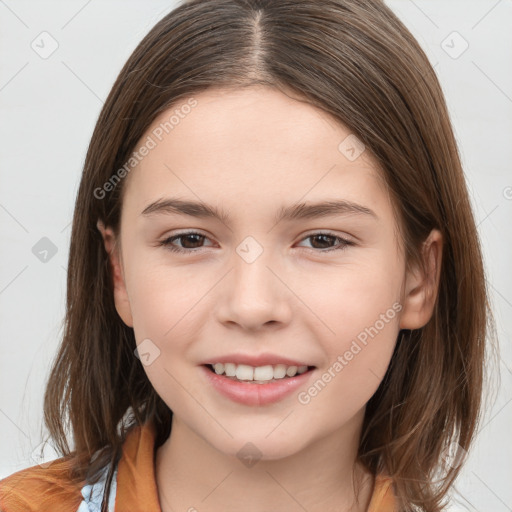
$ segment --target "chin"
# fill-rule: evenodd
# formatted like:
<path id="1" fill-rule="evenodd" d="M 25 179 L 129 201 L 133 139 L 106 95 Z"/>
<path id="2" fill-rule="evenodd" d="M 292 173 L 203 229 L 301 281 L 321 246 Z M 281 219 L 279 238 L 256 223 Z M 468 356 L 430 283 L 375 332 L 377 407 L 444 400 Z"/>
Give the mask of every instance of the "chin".
<path id="1" fill-rule="evenodd" d="M 293 438 L 288 435 L 284 438 L 279 436 L 274 432 L 269 435 L 269 429 L 253 430 L 250 433 L 237 435 L 233 430 L 229 430 L 234 437 L 227 439 L 225 435 L 222 439 L 212 439 L 208 442 L 219 451 L 226 455 L 232 456 L 237 458 L 248 467 L 259 461 L 264 461 L 279 460 L 294 455 L 303 448 L 304 438 L 298 435 L 298 438 L 302 439 L 302 443 L 295 443 Z"/>

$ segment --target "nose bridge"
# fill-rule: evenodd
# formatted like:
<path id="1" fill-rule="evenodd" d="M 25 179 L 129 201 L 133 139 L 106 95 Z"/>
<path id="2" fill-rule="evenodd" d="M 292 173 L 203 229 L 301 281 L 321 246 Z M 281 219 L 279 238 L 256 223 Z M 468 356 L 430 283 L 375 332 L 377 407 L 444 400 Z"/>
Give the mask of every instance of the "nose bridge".
<path id="1" fill-rule="evenodd" d="M 275 280 L 276 278 L 268 267 L 272 267 L 272 251 L 269 247 L 265 247 L 254 237 L 248 235 L 236 248 L 232 259 L 234 267 L 233 284 L 232 290 L 243 302 L 250 299 L 254 308 L 259 302 L 260 308 L 268 302 L 272 302 L 271 295 L 277 292 Z"/>
<path id="2" fill-rule="evenodd" d="M 275 274 L 279 274 L 279 263 L 272 258 L 276 252 L 266 247 L 252 236 L 247 236 L 236 248 L 230 263 L 233 268 L 222 292 L 221 305 L 221 316 L 224 321 L 229 320 L 236 322 L 246 327 L 250 326 L 255 327 L 272 321 L 285 322 L 289 319 L 289 293 L 283 283 Z"/>

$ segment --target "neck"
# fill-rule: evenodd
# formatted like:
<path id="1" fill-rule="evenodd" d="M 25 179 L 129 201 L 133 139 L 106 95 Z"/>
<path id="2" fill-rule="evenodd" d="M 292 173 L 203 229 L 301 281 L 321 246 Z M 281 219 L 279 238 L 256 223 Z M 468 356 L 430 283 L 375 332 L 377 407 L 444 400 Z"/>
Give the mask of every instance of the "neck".
<path id="1" fill-rule="evenodd" d="M 362 417 L 354 418 L 353 425 L 344 425 L 343 430 L 331 433 L 288 457 L 271 460 L 259 459 L 255 464 L 244 465 L 238 457 L 220 452 L 199 436 L 173 415 L 171 434 L 165 443 L 157 449 L 155 473 L 162 512 L 181 510 L 191 511 L 226 512 L 243 510 L 247 512 L 305 510 L 309 512 L 366 512 L 372 494 L 374 479 L 356 460 Z"/>

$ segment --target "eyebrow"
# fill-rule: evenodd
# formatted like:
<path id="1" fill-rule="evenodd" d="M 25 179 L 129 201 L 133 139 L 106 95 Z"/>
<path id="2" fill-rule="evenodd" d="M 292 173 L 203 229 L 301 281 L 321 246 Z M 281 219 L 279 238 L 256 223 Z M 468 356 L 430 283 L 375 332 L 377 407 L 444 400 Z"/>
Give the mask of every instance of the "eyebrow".
<path id="1" fill-rule="evenodd" d="M 327 201 L 312 203 L 299 202 L 279 209 L 274 219 L 276 224 L 282 221 L 291 221 L 305 219 L 311 219 L 337 215 L 352 214 L 372 216 L 378 221 L 378 216 L 374 211 L 367 207 L 347 200 L 327 200 Z M 177 214 L 200 218 L 211 218 L 218 219 L 226 225 L 230 223 L 231 219 L 230 215 L 224 210 L 215 206 L 199 202 L 174 198 L 164 198 L 156 201 L 148 205 L 141 213 L 142 216 L 167 215 Z"/>

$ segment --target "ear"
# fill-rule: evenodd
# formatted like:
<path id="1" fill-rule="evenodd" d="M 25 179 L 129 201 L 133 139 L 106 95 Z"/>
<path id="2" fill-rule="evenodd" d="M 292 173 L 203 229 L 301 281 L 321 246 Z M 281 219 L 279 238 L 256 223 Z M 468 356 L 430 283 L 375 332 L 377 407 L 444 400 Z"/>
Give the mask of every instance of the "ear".
<path id="1" fill-rule="evenodd" d="M 431 317 L 435 306 L 439 284 L 442 256 L 443 237 L 439 230 L 433 229 L 422 245 L 422 256 L 426 264 L 427 274 L 425 275 L 418 266 L 416 267 L 407 274 L 404 286 L 403 307 L 402 314 L 400 318 L 400 329 L 418 329 L 427 324 Z"/>
<path id="2" fill-rule="evenodd" d="M 111 271 L 113 278 L 114 296 L 115 306 L 118 313 L 125 324 L 130 327 L 133 327 L 133 319 L 129 300 L 125 284 L 123 264 L 115 235 L 111 228 L 106 228 L 101 220 L 98 220 L 97 227 L 101 234 L 104 242 L 105 249 L 109 258 Z"/>

